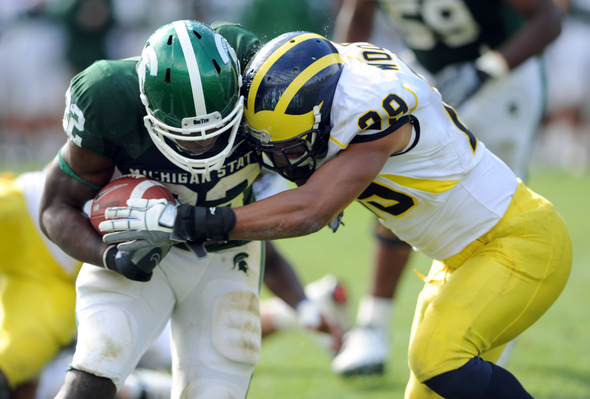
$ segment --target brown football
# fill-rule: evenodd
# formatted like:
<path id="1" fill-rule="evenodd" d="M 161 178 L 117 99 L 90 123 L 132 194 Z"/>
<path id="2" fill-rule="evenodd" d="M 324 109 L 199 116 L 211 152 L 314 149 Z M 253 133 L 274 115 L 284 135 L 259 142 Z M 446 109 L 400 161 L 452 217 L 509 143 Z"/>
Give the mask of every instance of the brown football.
<path id="1" fill-rule="evenodd" d="M 90 222 L 99 234 L 103 235 L 107 234 L 99 230 L 98 225 L 105 220 L 104 213 L 107 208 L 112 207 L 125 207 L 127 199 L 166 199 L 174 203 L 175 199 L 171 192 L 161 183 L 143 175 L 135 174 L 121 176 L 113 180 L 101 189 L 92 202 L 90 217 Z"/>

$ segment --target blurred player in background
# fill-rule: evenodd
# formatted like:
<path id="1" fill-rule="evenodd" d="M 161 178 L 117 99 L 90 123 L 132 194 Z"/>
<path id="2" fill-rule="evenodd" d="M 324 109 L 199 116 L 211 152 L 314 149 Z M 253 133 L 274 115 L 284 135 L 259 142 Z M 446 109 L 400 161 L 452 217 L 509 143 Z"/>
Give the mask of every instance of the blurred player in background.
<path id="1" fill-rule="evenodd" d="M 541 53 L 560 32 L 560 12 L 551 0 L 510 0 L 495 2 L 456 0 L 442 2 L 432 1 L 344 0 L 336 23 L 334 39 L 340 42 L 368 42 L 372 32 L 376 9 L 383 11 L 402 37 L 410 52 L 404 52 L 403 58 L 417 72 L 424 75 L 441 93 L 445 102 L 457 109 L 463 123 L 521 178 L 525 179 L 534 140 L 542 115 L 545 102 L 545 91 Z M 385 254 L 377 258 L 370 295 L 362 299 L 357 316 L 357 328 L 353 328 L 344 338 L 343 347 L 332 363 L 333 370 L 344 375 L 381 372 L 389 354 L 387 329 L 390 321 L 396 287 L 411 249 L 381 227 L 377 227 L 377 253 Z"/>
<path id="2" fill-rule="evenodd" d="M 71 361 L 71 353 L 67 348 L 74 342 L 76 330 L 75 313 L 75 281 L 82 263 L 70 257 L 41 233 L 39 226 L 39 206 L 45 183 L 46 170 L 29 172 L 18 175 L 7 172 L 0 175 L 0 211 L 2 223 L 1 233 L 4 259 L 0 264 L 0 300 L 2 311 L 0 322 L 0 397 L 16 399 L 42 399 L 53 398 L 57 392 L 56 385 L 61 383 L 68 365 Z M 165 346 L 153 345 L 140 363 L 144 367 L 169 369 L 170 365 L 170 354 L 166 355 Z M 155 383 L 151 373 L 151 379 L 141 378 L 141 372 L 132 377 L 126 388 L 128 392 L 141 381 L 142 387 L 153 395 L 160 395 L 170 389 L 170 384 L 162 386 Z"/>
<path id="3" fill-rule="evenodd" d="M 564 12 L 563 29 L 561 34 L 545 51 L 545 60 L 547 72 L 548 94 L 546 112 L 539 138 L 536 142 L 533 161 L 535 166 L 555 168 L 555 166 L 575 175 L 583 174 L 587 170 L 590 160 L 590 76 L 588 72 L 590 64 L 590 0 L 556 0 Z"/>
<path id="4" fill-rule="evenodd" d="M 287 277 L 282 277 L 278 272 L 286 273 L 295 272 L 283 255 L 279 252 L 271 242 L 266 242 L 264 283 L 276 296 L 262 300 L 260 304 L 261 314 L 261 329 L 263 338 L 276 332 L 288 330 L 307 330 L 312 333 L 322 347 L 333 354 L 335 349 L 340 347 L 340 337 L 331 336 L 324 331 L 310 330 L 306 324 L 300 308 L 298 311 L 297 301 L 289 300 L 286 292 L 279 286 L 275 286 L 275 282 L 287 281 Z M 306 285 L 304 293 L 325 317 L 332 319 L 336 324 L 340 333 L 344 333 L 350 329 L 350 317 L 347 291 L 341 281 L 334 275 L 328 274 Z M 264 169 L 252 186 L 257 200 L 262 200 L 271 196 L 292 188 L 292 184 L 277 173 Z M 296 287 L 292 287 L 290 290 L 301 295 Z"/>
<path id="5" fill-rule="evenodd" d="M 75 303 L 75 279 L 82 264 L 66 254 L 40 232 L 38 220 L 40 199 L 42 194 L 45 180 L 45 172 L 33 172 L 18 176 L 5 173 L 0 176 L 0 217 L 2 221 L 0 231 L 3 259 L 0 263 L 0 298 L 2 309 L 0 324 L 0 398 L 34 398 L 37 376 L 45 365 L 74 339 L 76 328 L 74 309 Z"/>

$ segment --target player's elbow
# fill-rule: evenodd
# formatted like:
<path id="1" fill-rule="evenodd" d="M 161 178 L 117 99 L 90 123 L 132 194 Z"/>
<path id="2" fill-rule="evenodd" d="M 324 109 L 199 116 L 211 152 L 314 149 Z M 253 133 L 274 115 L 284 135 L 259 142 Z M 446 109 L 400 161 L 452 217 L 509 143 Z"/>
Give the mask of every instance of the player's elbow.
<path id="1" fill-rule="evenodd" d="M 39 209 L 39 212 L 38 221 L 40 229 L 45 236 L 48 236 L 47 223 L 46 223 L 48 211 L 47 213 L 47 208 L 42 202 Z"/>
<path id="2" fill-rule="evenodd" d="M 551 18 L 551 19 L 547 25 L 547 28 L 552 41 L 556 39 L 561 33 L 562 29 L 562 23 L 561 14 L 560 16 L 555 18 Z"/>
<path id="3" fill-rule="evenodd" d="M 563 12 L 559 8 L 554 2 L 550 2 L 551 3 L 547 6 L 551 10 L 547 10 L 543 13 L 544 17 L 544 20 L 542 24 L 544 28 L 545 33 L 551 41 L 552 41 L 560 35 L 562 28 Z"/>
<path id="4" fill-rule="evenodd" d="M 51 222 L 52 218 L 51 213 L 51 209 L 41 206 L 39 213 L 39 218 L 38 220 L 40 229 L 43 234 L 53 242 L 51 231 Z"/>

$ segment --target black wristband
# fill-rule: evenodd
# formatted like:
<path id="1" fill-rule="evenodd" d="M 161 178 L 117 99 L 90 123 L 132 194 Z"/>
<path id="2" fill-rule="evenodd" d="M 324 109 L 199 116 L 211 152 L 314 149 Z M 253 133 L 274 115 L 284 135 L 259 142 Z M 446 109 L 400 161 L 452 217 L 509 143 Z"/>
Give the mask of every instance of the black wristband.
<path id="1" fill-rule="evenodd" d="M 118 250 L 116 245 L 112 245 L 107 248 L 103 254 L 103 266 L 107 269 L 117 272 L 118 272 L 118 269 L 116 265 L 115 259 L 116 253 L 117 255 Z"/>
<path id="2" fill-rule="evenodd" d="M 200 207 L 187 204 L 183 204 L 177 207 L 177 214 L 175 223 L 171 237 L 172 240 L 185 241 L 204 241 L 208 239 L 219 241 L 227 241 L 229 232 L 233 229 L 236 223 L 236 218 L 235 213 L 230 207 Z"/>
<path id="3" fill-rule="evenodd" d="M 164 255 L 162 255 L 162 249 L 158 247 L 151 249 L 151 251 L 136 261 L 139 263 L 137 263 L 133 260 L 133 256 L 137 251 L 133 251 L 128 253 L 120 251 L 118 249 L 115 245 L 108 247 L 103 254 L 103 266 L 107 269 L 115 272 L 131 280 L 143 282 L 149 281 L 152 276 L 152 270 L 156 265 L 151 255 L 158 252 L 161 258 L 167 253 L 169 248 L 166 249 Z"/>

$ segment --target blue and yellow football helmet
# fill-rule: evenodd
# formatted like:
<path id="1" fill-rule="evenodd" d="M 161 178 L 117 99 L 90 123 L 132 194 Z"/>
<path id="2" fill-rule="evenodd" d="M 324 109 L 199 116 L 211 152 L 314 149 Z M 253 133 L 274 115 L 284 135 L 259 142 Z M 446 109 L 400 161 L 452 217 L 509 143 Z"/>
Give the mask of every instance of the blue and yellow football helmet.
<path id="1" fill-rule="evenodd" d="M 248 138 L 255 148 L 259 162 L 264 166 L 279 173 L 290 180 L 294 181 L 310 175 L 315 169 L 316 159 L 325 151 L 329 137 L 329 125 L 331 104 L 335 89 L 342 70 L 343 62 L 337 50 L 329 40 L 315 33 L 303 32 L 289 32 L 274 39 L 264 46 L 251 61 L 247 67 L 243 78 L 242 94 L 245 99 L 244 114 L 247 122 Z"/>

